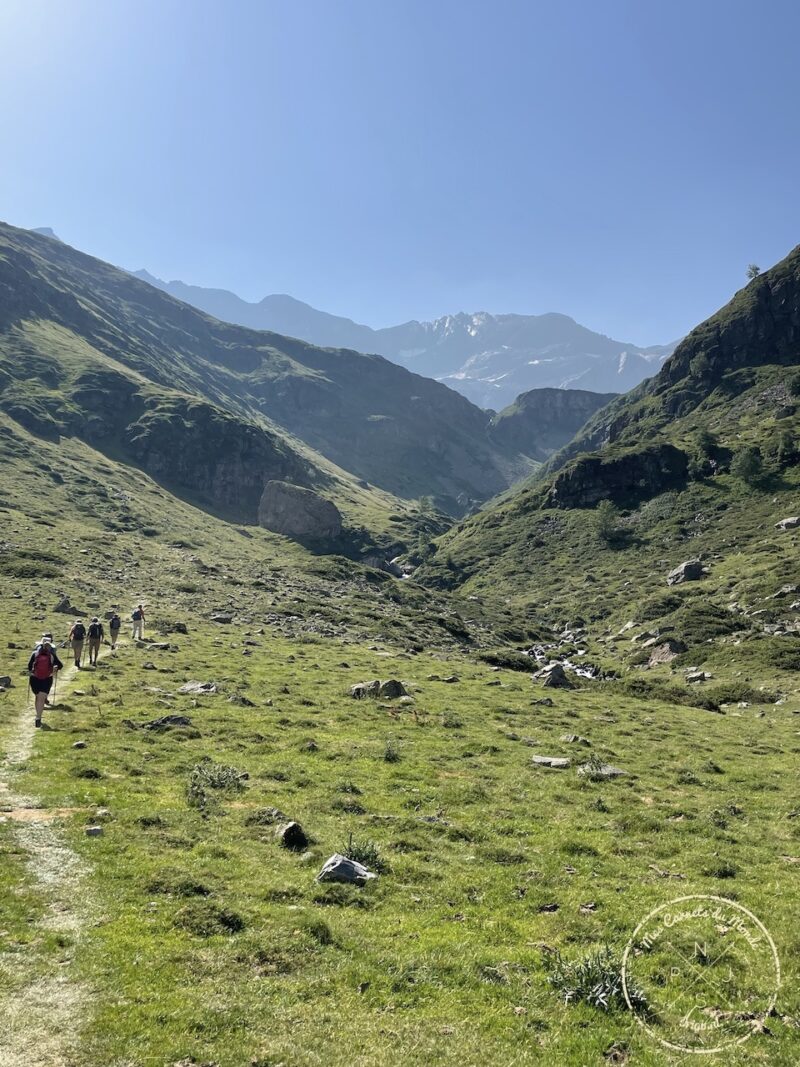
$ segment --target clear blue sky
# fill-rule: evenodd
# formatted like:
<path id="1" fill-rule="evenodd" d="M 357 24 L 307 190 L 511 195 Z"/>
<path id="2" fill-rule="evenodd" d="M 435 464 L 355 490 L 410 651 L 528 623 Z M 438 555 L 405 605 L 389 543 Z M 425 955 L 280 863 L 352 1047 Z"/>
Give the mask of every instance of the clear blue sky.
<path id="1" fill-rule="evenodd" d="M 250 300 L 281 291 L 375 326 L 463 310 L 562 312 L 617 338 L 643 344 L 671 341 L 711 312 L 742 284 L 750 260 L 766 268 L 800 241 L 800 61 L 800 4 L 792 0 L 354 0 L 1 0 L 0 218 L 21 226 L 51 225 L 67 242 L 115 263 L 194 283 L 229 288 Z"/>

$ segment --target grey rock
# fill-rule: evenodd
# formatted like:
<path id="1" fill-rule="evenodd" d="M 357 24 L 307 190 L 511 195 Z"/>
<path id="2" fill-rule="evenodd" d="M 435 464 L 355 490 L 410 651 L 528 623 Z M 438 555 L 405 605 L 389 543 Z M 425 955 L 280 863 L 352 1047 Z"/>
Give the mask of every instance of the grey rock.
<path id="1" fill-rule="evenodd" d="M 210 616 L 210 621 L 214 622 L 221 625 L 226 625 L 232 623 L 233 619 L 232 615 L 220 613 L 216 613 Z"/>
<path id="2" fill-rule="evenodd" d="M 800 527 L 800 516 L 795 516 L 793 517 L 788 517 L 781 520 L 775 524 L 775 528 L 779 529 L 783 531 Z"/>
<path id="3" fill-rule="evenodd" d="M 87 836 L 96 837 L 103 836 L 104 830 L 102 826 L 91 826 L 86 828 L 85 832 Z"/>
<path id="4" fill-rule="evenodd" d="M 86 749 L 87 745 L 86 741 L 79 740 L 73 743 L 72 748 L 75 749 Z"/>
<path id="5" fill-rule="evenodd" d="M 570 765 L 570 759 L 557 757 L 536 755 L 530 758 L 535 765 L 546 766 L 555 769 L 567 769 Z"/>
<path id="6" fill-rule="evenodd" d="M 371 681 L 358 683 L 350 688 L 350 695 L 356 699 L 363 699 L 369 697 L 376 697 L 380 694 L 381 683 L 378 679 Z"/>
<path id="7" fill-rule="evenodd" d="M 579 744 L 587 747 L 591 747 L 591 743 L 588 739 L 576 734 L 566 734 L 561 737 L 561 742 Z"/>
<path id="8" fill-rule="evenodd" d="M 686 671 L 685 679 L 687 683 L 699 683 L 707 681 L 713 677 L 711 674 L 700 669 Z"/>
<path id="9" fill-rule="evenodd" d="M 73 615 L 77 618 L 86 613 L 80 611 L 73 605 L 71 603 L 68 597 L 62 596 L 53 609 L 54 612 L 64 614 Z"/>
<path id="10" fill-rule="evenodd" d="M 301 541 L 325 541 L 338 537 L 342 529 L 342 520 L 340 512 L 332 502 L 314 492 L 283 481 L 268 481 L 265 487 L 259 504 L 258 517 L 259 525 L 271 531 Z"/>
<path id="11" fill-rule="evenodd" d="M 678 639 L 668 638 L 660 644 L 653 648 L 648 662 L 648 666 L 654 666 L 671 662 L 680 654 L 687 651 L 687 647 L 685 643 Z"/>
<path id="12" fill-rule="evenodd" d="M 213 694 L 218 692 L 217 687 L 215 683 L 211 682 L 189 681 L 180 687 L 178 692 L 186 694 L 200 695 Z"/>
<path id="13" fill-rule="evenodd" d="M 671 586 L 685 582 L 699 580 L 704 575 L 704 570 L 702 562 L 698 559 L 692 559 L 682 563 L 667 574 L 667 584 Z"/>
<path id="14" fill-rule="evenodd" d="M 563 667 L 560 663 L 551 663 L 534 674 L 534 678 L 539 679 L 544 687 L 563 688 L 572 688 L 572 684 L 567 675 Z"/>
<path id="15" fill-rule="evenodd" d="M 368 881 L 379 877 L 374 872 L 370 872 L 365 866 L 340 854 L 333 854 L 325 863 L 317 876 L 318 882 L 337 882 L 362 886 Z"/>
<path id="16" fill-rule="evenodd" d="M 590 764 L 585 764 L 578 768 L 578 774 L 582 776 L 588 777 L 593 780 L 607 780 L 623 776 L 628 772 L 609 764 L 602 764 L 599 766 L 594 766 Z"/>
<path id="17" fill-rule="evenodd" d="M 254 707 L 255 705 L 253 701 L 241 694 L 236 693 L 231 695 L 228 699 L 228 703 L 238 706 L 249 707 Z"/>
<path id="18" fill-rule="evenodd" d="M 407 696 L 407 692 L 401 682 L 395 679 L 392 679 L 381 682 L 379 690 L 379 696 L 386 698 L 397 698 Z"/>
<path id="19" fill-rule="evenodd" d="M 11 676 L 0 676 L 0 688 L 6 689 L 11 688 L 13 684 Z"/>

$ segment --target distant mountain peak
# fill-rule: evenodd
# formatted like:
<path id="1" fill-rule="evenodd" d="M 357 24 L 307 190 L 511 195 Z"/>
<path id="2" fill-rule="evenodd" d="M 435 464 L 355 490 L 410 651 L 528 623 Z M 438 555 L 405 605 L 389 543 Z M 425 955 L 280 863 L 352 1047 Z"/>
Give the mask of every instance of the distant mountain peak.
<path id="1" fill-rule="evenodd" d="M 31 232 L 59 241 L 62 239 L 55 233 L 51 227 L 38 227 L 36 228 L 32 228 Z"/>
<path id="2" fill-rule="evenodd" d="M 413 371 L 442 381 L 484 409 L 500 410 L 510 404 L 518 394 L 537 388 L 581 389 L 603 393 L 627 391 L 658 371 L 675 346 L 652 346 L 646 348 L 617 341 L 579 324 L 572 316 L 552 311 L 538 315 L 494 314 L 486 311 L 458 312 L 427 321 L 414 321 L 376 330 L 345 317 L 324 312 L 288 294 L 272 294 L 255 303 L 246 301 L 229 291 L 189 285 L 179 281 L 164 282 L 141 270 L 136 276 L 222 320 L 297 338 L 325 348 L 343 348 L 378 354 Z"/>

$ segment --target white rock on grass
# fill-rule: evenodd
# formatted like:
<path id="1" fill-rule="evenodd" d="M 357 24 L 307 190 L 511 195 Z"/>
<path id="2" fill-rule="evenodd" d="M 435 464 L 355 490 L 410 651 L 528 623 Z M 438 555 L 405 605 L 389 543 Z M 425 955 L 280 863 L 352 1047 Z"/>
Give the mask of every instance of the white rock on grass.
<path id="1" fill-rule="evenodd" d="M 335 854 L 326 861 L 317 877 L 318 882 L 334 882 L 364 886 L 368 880 L 378 878 L 377 874 L 371 872 L 363 865 L 340 854 Z"/>

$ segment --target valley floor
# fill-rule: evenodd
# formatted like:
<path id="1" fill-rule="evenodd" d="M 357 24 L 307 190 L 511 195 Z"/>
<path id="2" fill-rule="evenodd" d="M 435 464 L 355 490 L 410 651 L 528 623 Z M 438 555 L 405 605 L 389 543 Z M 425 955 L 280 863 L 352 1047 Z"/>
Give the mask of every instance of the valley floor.
<path id="1" fill-rule="evenodd" d="M 552 949 L 573 960 L 607 944 L 620 954 L 638 921 L 659 904 L 694 892 L 732 896 L 765 920 L 780 951 L 784 982 L 769 1030 L 725 1055 L 724 1063 L 792 1064 L 798 1062 L 796 882 L 800 853 L 796 815 L 797 694 L 780 706 L 730 708 L 727 715 L 620 696 L 602 686 L 551 693 L 552 707 L 533 703 L 547 693 L 522 674 L 496 670 L 458 653 L 413 655 L 386 642 L 351 643 L 309 635 L 292 641 L 262 627 L 254 612 L 233 626 L 192 619 L 189 635 L 157 635 L 156 645 L 126 643 L 64 686 L 43 730 L 33 738 L 19 669 L 25 653 L 15 650 L 15 686 L 0 698 L 3 727 L 3 918 L 0 944 L 5 1028 L 0 1062 L 45 1065 L 287 1064 L 678 1063 L 624 1012 L 563 1003 L 547 978 Z M 374 844 L 383 873 L 363 890 L 318 884 L 314 877 L 327 856 L 346 848 L 351 837 Z M 194 767 L 208 760 L 246 773 L 248 778 L 190 801 L 187 787 Z M 413 701 L 352 700 L 348 686 L 375 676 L 402 678 Z M 272 807 L 301 822 L 312 842 L 302 854 L 286 851 L 275 840 Z M 575 770 L 592 753 L 628 772 L 617 780 L 593 784 Z M 559 771 L 531 763 L 537 753 L 571 757 L 571 767 Z M 178 693 L 190 680 L 213 681 L 219 691 L 203 697 Z M 185 716 L 191 725 L 140 728 L 165 715 Z M 7 632 L 21 651 L 31 630 Z M 578 754 L 566 734 L 591 741 Z M 103 836 L 87 837 L 87 825 L 102 825 Z"/>

